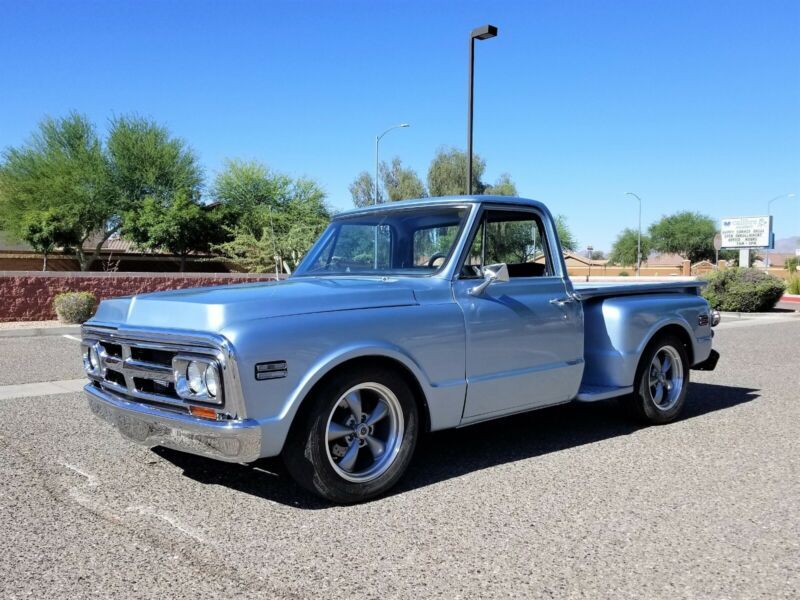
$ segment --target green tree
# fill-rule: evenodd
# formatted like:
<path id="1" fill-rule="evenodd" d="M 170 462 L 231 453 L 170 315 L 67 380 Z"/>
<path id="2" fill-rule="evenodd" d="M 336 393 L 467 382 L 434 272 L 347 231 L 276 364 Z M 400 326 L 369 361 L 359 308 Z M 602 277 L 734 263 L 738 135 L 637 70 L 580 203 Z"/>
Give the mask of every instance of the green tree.
<path id="1" fill-rule="evenodd" d="M 180 257 L 180 272 L 185 271 L 187 257 L 194 252 L 208 252 L 218 230 L 217 225 L 210 215 L 209 210 L 191 197 L 189 192 L 181 190 L 164 201 L 151 196 L 144 200 L 141 207 L 125 215 L 122 232 L 125 237 L 133 241 L 141 248 L 153 250 L 165 250 Z"/>
<path id="2" fill-rule="evenodd" d="M 593 260 L 601 260 L 605 259 L 605 254 L 603 251 L 599 250 L 593 250 L 590 254 L 589 258 Z"/>
<path id="3" fill-rule="evenodd" d="M 116 214 L 110 222 L 115 230 L 120 229 L 123 236 L 143 248 L 166 250 L 180 256 L 180 270 L 184 271 L 187 255 L 195 251 L 208 251 L 211 231 L 208 216 L 199 204 L 200 191 L 203 181 L 203 174 L 194 153 L 183 140 L 172 136 L 167 129 L 151 120 L 136 115 L 119 117 L 112 120 L 107 141 L 108 159 L 112 188 L 115 195 Z"/>
<path id="4" fill-rule="evenodd" d="M 105 241 L 121 229 L 124 215 L 129 216 L 142 207 L 147 197 L 166 203 L 181 189 L 197 199 L 202 181 L 202 174 L 192 153 L 182 141 L 170 137 L 166 129 L 140 117 L 121 117 L 112 121 L 108 139 L 105 147 L 86 117 L 72 112 L 63 119 L 44 119 L 28 144 L 6 150 L 0 172 L 0 221 L 13 235 L 33 243 L 38 250 L 50 252 L 57 246 L 74 253 L 82 270 L 88 270 L 97 258 Z M 91 239 L 94 248 L 85 249 Z"/>
<path id="5" fill-rule="evenodd" d="M 252 231 L 260 230 L 263 225 L 262 207 L 272 207 L 276 209 L 290 196 L 293 180 L 287 175 L 270 170 L 266 165 L 257 161 L 234 160 L 226 160 L 225 167 L 216 177 L 211 189 L 212 196 L 221 203 L 221 210 L 226 225 L 231 228 L 246 228 Z"/>
<path id="6" fill-rule="evenodd" d="M 649 230 L 653 249 L 663 253 L 675 253 L 694 263 L 704 259 L 713 259 L 715 255 L 713 244 L 713 238 L 717 231 L 715 221 L 709 217 L 696 212 L 688 211 L 683 211 L 664 217 L 659 221 L 651 226 Z"/>
<path id="7" fill-rule="evenodd" d="M 276 269 L 290 273 L 297 266 L 304 255 L 330 221 L 330 211 L 325 203 L 325 194 L 315 181 L 304 178 L 294 180 L 289 176 L 272 171 L 261 163 L 230 161 L 224 171 L 218 175 L 213 187 L 215 194 L 228 221 L 226 228 L 230 235 L 228 240 L 211 246 L 242 268 L 251 272 L 264 272 Z"/>
<path id="8" fill-rule="evenodd" d="M 637 255 L 638 231 L 626 227 L 618 236 L 612 246 L 609 258 L 611 264 L 623 266 L 631 266 L 637 264 Z M 650 238 L 646 235 L 641 235 L 641 246 L 642 262 L 646 261 L 652 246 Z"/>
<path id="9" fill-rule="evenodd" d="M 87 270 L 98 256 L 102 245 L 118 228 L 116 197 L 109 178 L 109 164 L 93 125 L 83 115 L 72 113 L 66 117 L 58 119 L 48 118 L 43 120 L 29 142 L 17 148 L 10 148 L 5 151 L 0 169 L 0 225 L 16 237 L 28 241 L 40 252 L 47 253 L 58 247 L 74 252 L 83 270 Z M 93 236 L 97 236 L 93 254 L 86 254 L 84 246 Z"/>
<path id="10" fill-rule="evenodd" d="M 381 163 L 380 173 L 386 195 L 389 201 L 396 201 L 420 198 L 427 196 L 427 192 L 425 186 L 413 169 L 403 167 L 399 157 L 395 157 L 389 167 L 386 163 Z"/>
<path id="11" fill-rule="evenodd" d="M 58 247 L 69 249 L 73 247 L 79 243 L 73 228 L 66 226 L 59 214 L 53 210 L 49 209 L 44 211 L 32 211 L 25 214 L 16 229 L 18 235 L 36 251 L 43 255 L 43 271 L 48 271 L 48 256 Z"/>
<path id="12" fill-rule="evenodd" d="M 427 176 L 428 190 L 431 196 L 463 195 L 467 193 L 467 153 L 454 148 L 439 148 L 430 165 Z M 485 187 L 481 181 L 486 165 L 484 160 L 479 155 L 473 155 L 473 193 L 483 194 Z"/>
<path id="13" fill-rule="evenodd" d="M 517 188 L 511 179 L 510 173 L 503 173 L 497 180 L 494 185 L 489 185 L 485 187 L 484 193 L 488 195 L 511 196 L 518 196 Z"/>
<path id="14" fill-rule="evenodd" d="M 370 174 L 366 171 L 362 171 L 350 185 L 349 188 L 354 206 L 358 208 L 369 206 L 375 204 L 375 186 L 374 181 Z"/>
<path id="15" fill-rule="evenodd" d="M 578 248 L 578 243 L 571 230 L 564 215 L 556 215 L 555 220 L 556 228 L 561 245 L 563 250 L 574 251 Z"/>

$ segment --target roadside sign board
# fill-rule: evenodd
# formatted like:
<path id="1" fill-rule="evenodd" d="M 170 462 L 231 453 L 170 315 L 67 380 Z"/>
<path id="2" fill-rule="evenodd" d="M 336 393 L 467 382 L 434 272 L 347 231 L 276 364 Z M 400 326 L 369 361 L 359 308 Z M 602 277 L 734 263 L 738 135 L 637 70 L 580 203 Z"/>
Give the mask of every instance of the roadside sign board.
<path id="1" fill-rule="evenodd" d="M 715 250 L 718 251 L 721 249 L 722 245 L 722 239 L 721 234 L 717 233 L 714 237 L 713 242 Z"/>
<path id="2" fill-rule="evenodd" d="M 751 217 L 740 217 L 722 218 L 720 231 L 721 239 L 721 248 L 769 248 L 771 244 L 772 218 L 768 216 L 755 216 Z"/>

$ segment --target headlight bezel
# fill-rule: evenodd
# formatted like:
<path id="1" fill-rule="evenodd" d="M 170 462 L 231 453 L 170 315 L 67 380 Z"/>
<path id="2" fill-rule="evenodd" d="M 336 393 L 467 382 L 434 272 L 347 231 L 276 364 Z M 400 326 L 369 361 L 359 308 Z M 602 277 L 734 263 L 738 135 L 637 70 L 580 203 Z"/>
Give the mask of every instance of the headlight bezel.
<path id="1" fill-rule="evenodd" d="M 186 401 L 217 405 L 222 405 L 224 401 L 222 370 L 220 362 L 216 359 L 208 356 L 192 355 L 178 355 L 173 358 L 173 369 L 175 389 L 177 394 L 182 400 Z M 217 389 L 216 394 L 212 394 L 207 383 L 207 378 L 210 371 L 216 375 Z M 190 377 L 190 369 L 196 371 L 196 377 L 198 385 L 192 385 L 194 377 Z"/>
<path id="2" fill-rule="evenodd" d="M 103 346 L 98 342 L 88 344 L 84 342 L 83 347 L 83 353 L 82 355 L 84 371 L 89 375 L 95 377 L 105 377 L 105 360 L 107 355 Z"/>

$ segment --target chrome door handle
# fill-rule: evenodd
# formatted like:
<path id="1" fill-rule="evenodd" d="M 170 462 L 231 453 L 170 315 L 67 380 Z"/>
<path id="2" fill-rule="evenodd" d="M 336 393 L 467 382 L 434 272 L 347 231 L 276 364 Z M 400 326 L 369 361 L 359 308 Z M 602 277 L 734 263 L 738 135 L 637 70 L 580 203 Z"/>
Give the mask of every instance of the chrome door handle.
<path id="1" fill-rule="evenodd" d="M 559 306 L 563 306 L 570 303 L 574 302 L 575 300 L 573 297 L 569 296 L 568 297 L 558 298 L 551 299 L 549 302 L 554 305 Z"/>

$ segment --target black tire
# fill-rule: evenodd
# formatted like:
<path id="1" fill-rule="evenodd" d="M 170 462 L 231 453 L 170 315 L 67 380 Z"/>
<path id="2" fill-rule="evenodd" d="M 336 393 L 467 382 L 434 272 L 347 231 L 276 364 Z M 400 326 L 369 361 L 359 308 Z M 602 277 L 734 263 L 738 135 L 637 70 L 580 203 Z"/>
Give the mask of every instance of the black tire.
<path id="1" fill-rule="evenodd" d="M 370 367 L 336 374 L 323 383 L 307 400 L 293 425 L 284 447 L 283 458 L 289 473 L 298 484 L 315 494 L 335 503 L 357 503 L 376 497 L 394 486 L 404 473 L 412 457 L 419 433 L 419 418 L 417 404 L 411 390 L 405 380 L 393 370 L 382 367 Z M 328 425 L 336 411 L 342 409 L 341 401 L 347 392 L 357 386 L 374 384 L 387 388 L 396 400 L 402 415 L 402 433 L 393 438 L 395 450 L 393 459 L 389 459 L 384 471 L 367 481 L 349 481 L 336 469 L 336 460 L 329 449 L 328 436 Z M 370 452 L 367 458 L 378 462 L 369 448 L 359 452 Z"/>
<path id="2" fill-rule="evenodd" d="M 629 413 L 640 422 L 651 424 L 663 424 L 671 422 L 678 418 L 684 406 L 690 378 L 690 368 L 687 351 L 681 339 L 673 334 L 664 334 L 653 339 L 642 354 L 635 376 L 633 393 L 623 398 L 622 403 Z M 667 377 L 669 373 L 665 374 L 665 378 L 661 381 L 654 375 L 653 366 L 655 356 L 664 357 L 679 357 L 681 374 L 679 392 L 667 401 L 665 396 L 672 392 L 665 387 L 670 381 Z M 658 395 L 657 391 L 660 381 L 662 386 L 661 405 L 657 401 Z M 656 378 L 655 390 L 650 384 Z"/>

